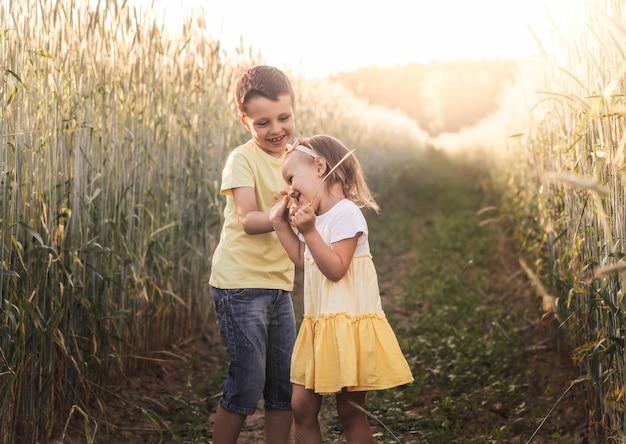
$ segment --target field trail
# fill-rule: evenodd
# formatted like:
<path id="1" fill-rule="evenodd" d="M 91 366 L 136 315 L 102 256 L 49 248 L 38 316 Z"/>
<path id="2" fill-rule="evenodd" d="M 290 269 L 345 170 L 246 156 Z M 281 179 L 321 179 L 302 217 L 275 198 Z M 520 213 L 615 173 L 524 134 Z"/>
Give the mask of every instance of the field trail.
<path id="1" fill-rule="evenodd" d="M 540 301 L 519 265 L 519 260 L 501 226 L 481 223 L 480 209 L 491 205 L 479 171 L 433 152 L 427 160 L 398 173 L 397 181 L 389 181 L 378 199 L 384 211 L 379 215 L 368 214 L 372 250 L 377 267 L 384 307 L 414 372 L 415 382 L 405 388 L 368 395 L 373 431 L 378 442 L 424 443 L 525 443 L 588 443 L 587 418 L 582 390 L 572 382 L 578 378 L 566 341 L 553 315 L 541 313 Z M 114 389 L 115 396 L 100 401 L 107 413 L 108 431 L 101 427 L 98 435 L 107 443 L 210 443 L 210 428 L 225 369 L 224 353 L 211 319 L 203 332 L 171 349 L 179 358 L 149 365 Z M 321 416 L 325 442 L 342 442 L 331 398 L 327 398 Z M 264 443 L 262 408 L 246 422 L 240 443 Z M 299 279 L 293 294 L 298 320 L 301 315 L 301 283 Z M 79 434 L 78 422 L 73 430 Z"/>

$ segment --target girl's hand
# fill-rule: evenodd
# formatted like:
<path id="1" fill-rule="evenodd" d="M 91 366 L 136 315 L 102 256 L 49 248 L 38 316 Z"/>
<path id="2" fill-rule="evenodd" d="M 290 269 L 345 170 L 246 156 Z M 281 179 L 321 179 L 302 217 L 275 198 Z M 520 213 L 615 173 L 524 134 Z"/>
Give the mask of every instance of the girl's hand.
<path id="1" fill-rule="evenodd" d="M 283 223 L 287 223 L 289 214 L 288 205 L 290 198 L 286 193 L 282 193 L 281 192 L 282 196 L 276 195 L 274 196 L 275 202 L 269 212 L 269 217 L 270 221 L 274 227 Z"/>
<path id="2" fill-rule="evenodd" d="M 315 229 L 315 224 L 316 216 L 313 210 L 310 205 L 306 205 L 290 209 L 290 220 L 292 225 L 297 228 L 300 233 L 305 234 L 309 231 Z"/>
<path id="3" fill-rule="evenodd" d="M 282 190 L 278 193 L 273 194 L 274 203 L 275 205 L 278 201 L 282 201 L 283 197 L 289 194 L 286 192 L 288 191 Z"/>

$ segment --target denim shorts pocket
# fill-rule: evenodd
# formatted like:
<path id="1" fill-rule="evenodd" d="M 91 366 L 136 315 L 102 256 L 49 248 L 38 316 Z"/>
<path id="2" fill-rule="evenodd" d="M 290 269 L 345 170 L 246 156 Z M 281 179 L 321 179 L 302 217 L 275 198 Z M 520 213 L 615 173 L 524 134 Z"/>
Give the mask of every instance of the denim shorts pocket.
<path id="1" fill-rule="evenodd" d="M 246 288 L 240 288 L 236 289 L 229 289 L 225 291 L 229 299 L 238 302 L 245 302 L 249 301 L 252 296 L 254 295 L 254 291 L 250 289 Z"/>
<path id="2" fill-rule="evenodd" d="M 229 297 L 235 297 L 239 295 L 242 295 L 246 293 L 248 289 L 246 288 L 235 288 L 233 289 L 225 289 L 221 291 L 225 292 Z"/>

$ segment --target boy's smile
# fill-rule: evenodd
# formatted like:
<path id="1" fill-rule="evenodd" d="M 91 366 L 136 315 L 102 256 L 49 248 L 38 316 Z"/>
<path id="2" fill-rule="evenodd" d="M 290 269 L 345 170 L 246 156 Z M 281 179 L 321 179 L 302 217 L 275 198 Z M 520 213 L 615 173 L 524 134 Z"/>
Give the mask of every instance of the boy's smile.
<path id="1" fill-rule="evenodd" d="M 247 113 L 240 117 L 242 123 L 251 134 L 253 138 L 259 147 L 268 154 L 277 157 L 281 157 L 285 151 L 288 143 L 295 131 L 294 111 L 290 96 L 288 94 L 280 95 L 276 102 L 261 96 L 250 99 L 246 106 Z"/>

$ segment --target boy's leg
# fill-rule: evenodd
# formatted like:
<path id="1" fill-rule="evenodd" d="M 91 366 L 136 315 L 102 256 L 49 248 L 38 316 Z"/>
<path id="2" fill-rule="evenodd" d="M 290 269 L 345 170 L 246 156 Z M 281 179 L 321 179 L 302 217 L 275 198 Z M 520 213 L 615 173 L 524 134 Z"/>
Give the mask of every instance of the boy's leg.
<path id="1" fill-rule="evenodd" d="M 229 359 L 229 370 L 217 411 L 214 419 L 213 438 L 216 443 L 235 443 L 240 432 L 246 417 L 255 411 L 266 381 L 267 334 L 269 327 L 271 300 L 266 291 L 251 289 L 220 289 L 212 288 L 217 325 Z"/>
<path id="2" fill-rule="evenodd" d="M 214 421 L 214 425 L 212 437 L 212 442 L 215 444 L 236 444 L 238 438 L 246 418 L 247 416 L 227 411 L 220 406 L 218 406 Z"/>
<path id="3" fill-rule="evenodd" d="M 265 421 L 266 443 L 289 443 L 293 420 L 292 410 L 278 410 L 274 409 L 265 411 Z"/>
<path id="4" fill-rule="evenodd" d="M 322 400 L 322 396 L 317 394 L 301 385 L 293 384 L 292 404 L 294 420 L 294 432 L 297 443 L 316 444 L 322 442 L 321 430 L 318 418 Z"/>
<path id="5" fill-rule="evenodd" d="M 363 410 L 365 405 L 366 392 L 349 392 L 345 390 L 336 395 L 337 407 L 338 415 L 344 430 L 344 436 L 347 443 L 354 443 L 365 444 L 374 442 L 370 425 L 366 415 Z"/>
<path id="6" fill-rule="evenodd" d="M 288 444 L 293 421 L 291 406 L 292 386 L 290 380 L 290 369 L 291 359 L 296 333 L 295 317 L 290 292 L 275 290 L 268 335 L 267 354 L 266 382 L 264 390 L 265 406 L 265 427 L 267 443 Z"/>

